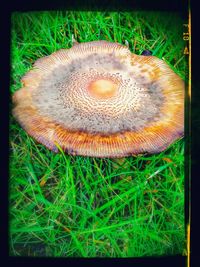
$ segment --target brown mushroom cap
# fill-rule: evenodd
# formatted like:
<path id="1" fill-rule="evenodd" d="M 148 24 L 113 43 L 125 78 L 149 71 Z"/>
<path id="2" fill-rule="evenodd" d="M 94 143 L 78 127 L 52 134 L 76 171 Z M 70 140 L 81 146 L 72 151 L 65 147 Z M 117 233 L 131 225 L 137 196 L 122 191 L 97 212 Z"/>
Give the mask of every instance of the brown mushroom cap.
<path id="1" fill-rule="evenodd" d="M 156 153 L 162 151 L 175 140 L 183 135 L 184 105 L 184 83 L 178 75 L 173 72 L 165 62 L 153 56 L 139 56 L 130 52 L 128 48 L 119 44 L 102 41 L 95 41 L 76 45 L 69 49 L 62 49 L 46 57 L 39 59 L 35 62 L 33 70 L 29 71 L 22 79 L 23 87 L 13 95 L 14 108 L 13 114 L 23 128 L 39 142 L 43 144 L 48 148 L 56 152 L 58 151 L 57 143 L 68 154 L 100 157 L 119 157 L 147 153 Z"/>

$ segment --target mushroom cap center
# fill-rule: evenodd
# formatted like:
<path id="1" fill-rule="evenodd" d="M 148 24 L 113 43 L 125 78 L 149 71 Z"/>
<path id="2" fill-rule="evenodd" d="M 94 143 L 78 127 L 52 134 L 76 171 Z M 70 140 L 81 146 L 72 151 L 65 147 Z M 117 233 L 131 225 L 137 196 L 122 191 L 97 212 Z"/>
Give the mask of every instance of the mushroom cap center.
<path id="1" fill-rule="evenodd" d="M 118 85 L 117 83 L 111 80 L 105 79 L 97 79 L 99 80 L 92 81 L 89 86 L 89 90 L 95 97 L 100 98 L 109 98 L 115 95 L 116 91 L 117 91 Z"/>

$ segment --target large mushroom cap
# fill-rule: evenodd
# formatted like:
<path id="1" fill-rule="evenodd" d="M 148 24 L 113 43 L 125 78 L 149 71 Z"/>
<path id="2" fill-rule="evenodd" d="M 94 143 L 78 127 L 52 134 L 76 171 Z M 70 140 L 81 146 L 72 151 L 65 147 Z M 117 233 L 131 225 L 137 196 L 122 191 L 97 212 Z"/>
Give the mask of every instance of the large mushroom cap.
<path id="1" fill-rule="evenodd" d="M 22 79 L 23 87 L 14 94 L 13 99 L 14 105 L 13 114 L 24 129 L 39 142 L 43 144 L 48 148 L 56 152 L 58 151 L 58 145 L 69 154 L 100 157 L 121 157 L 144 153 L 156 153 L 163 150 L 176 139 L 183 135 L 184 101 L 184 84 L 180 77 L 172 71 L 165 62 L 153 56 L 139 56 L 130 52 L 128 48 L 119 44 L 102 41 L 95 41 L 76 45 L 69 49 L 63 49 L 56 52 L 35 62 L 33 70 L 29 71 Z"/>

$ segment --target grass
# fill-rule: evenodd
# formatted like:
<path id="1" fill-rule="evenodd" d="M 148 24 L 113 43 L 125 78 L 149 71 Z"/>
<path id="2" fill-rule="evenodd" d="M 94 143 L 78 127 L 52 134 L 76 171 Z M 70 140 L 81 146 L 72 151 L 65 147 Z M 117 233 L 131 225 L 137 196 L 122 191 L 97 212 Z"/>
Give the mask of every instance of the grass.
<path id="1" fill-rule="evenodd" d="M 11 115 L 10 122 L 10 186 L 9 203 L 10 255 L 25 256 L 82 257 L 138 257 L 183 254 L 185 250 L 184 202 L 184 139 L 177 141 L 161 154 L 131 157 L 122 160 L 116 159 L 103 159 L 66 155 L 62 152 L 55 154 L 36 142 L 24 132 Z M 183 53 L 184 45 L 182 38 L 182 20 L 175 14 L 148 12 L 63 12 L 13 13 L 12 18 L 11 61 L 11 78 L 10 93 L 12 94 L 21 87 L 20 79 L 29 70 L 36 59 L 49 54 L 61 48 L 68 48 L 72 46 L 72 36 L 80 42 L 84 42 L 96 40 L 105 40 L 122 43 L 128 42 L 131 51 L 137 54 L 148 48 L 154 55 L 165 60 L 178 75 L 185 79 L 186 61 Z"/>

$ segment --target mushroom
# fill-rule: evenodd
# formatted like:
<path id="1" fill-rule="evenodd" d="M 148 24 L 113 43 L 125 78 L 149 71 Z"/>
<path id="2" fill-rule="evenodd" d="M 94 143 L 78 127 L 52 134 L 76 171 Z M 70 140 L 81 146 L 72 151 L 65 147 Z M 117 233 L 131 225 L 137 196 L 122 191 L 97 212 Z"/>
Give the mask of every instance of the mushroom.
<path id="1" fill-rule="evenodd" d="M 103 41 L 94 41 L 85 43 L 76 43 L 71 49 L 62 49 L 36 61 L 33 68 L 22 79 L 23 87 L 13 95 L 13 115 L 28 134 L 54 152 L 58 152 L 60 146 L 67 154 L 100 157 L 118 158 L 132 155 L 157 153 L 163 151 L 174 141 L 183 135 L 184 127 L 184 83 L 180 77 L 172 71 L 165 62 L 153 56 L 138 55 L 131 53 L 127 47 L 120 44 Z"/>

